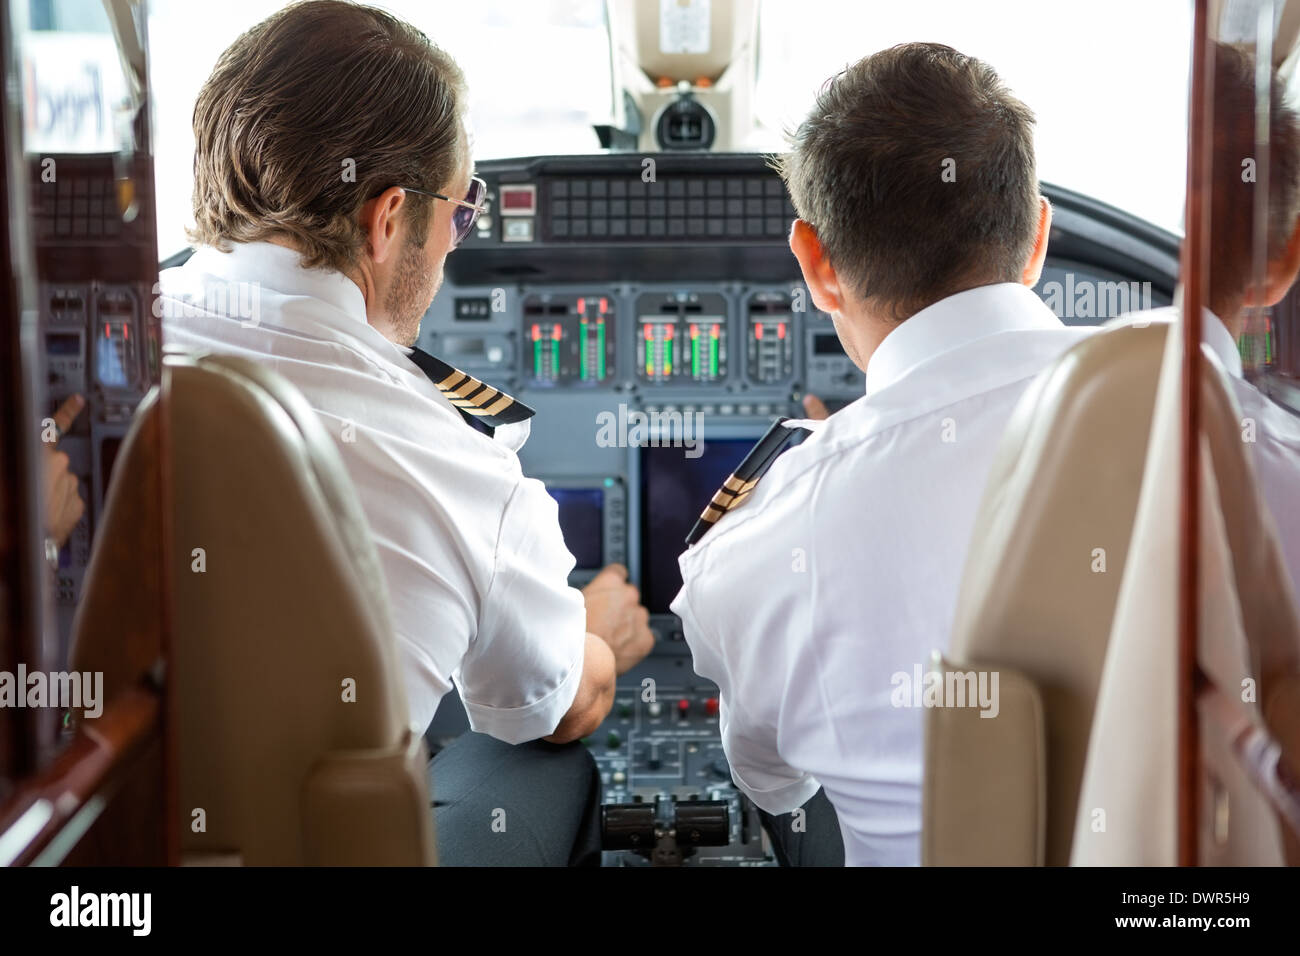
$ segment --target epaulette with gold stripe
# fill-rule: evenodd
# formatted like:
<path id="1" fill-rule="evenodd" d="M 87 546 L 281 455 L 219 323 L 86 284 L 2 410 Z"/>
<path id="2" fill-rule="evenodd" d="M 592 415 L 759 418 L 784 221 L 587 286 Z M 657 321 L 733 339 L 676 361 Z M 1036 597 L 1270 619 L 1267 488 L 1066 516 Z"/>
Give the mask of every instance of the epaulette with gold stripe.
<path id="1" fill-rule="evenodd" d="M 492 428 L 526 420 L 535 414 L 533 409 L 504 392 L 477 379 L 416 347 L 410 354 L 411 359 L 462 414 Z"/>
<path id="2" fill-rule="evenodd" d="M 811 431 L 802 427 L 784 425 L 788 418 L 779 418 L 770 428 L 736 468 L 715 494 L 686 537 L 687 547 L 696 544 L 722 516 L 742 504 L 762 477 L 781 454 L 804 441 Z"/>

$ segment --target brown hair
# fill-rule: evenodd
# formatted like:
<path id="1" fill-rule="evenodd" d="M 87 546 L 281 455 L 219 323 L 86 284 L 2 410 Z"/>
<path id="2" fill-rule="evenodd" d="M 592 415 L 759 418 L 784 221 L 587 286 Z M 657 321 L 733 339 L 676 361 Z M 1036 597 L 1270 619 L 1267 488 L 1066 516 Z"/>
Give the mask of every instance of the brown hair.
<path id="1" fill-rule="evenodd" d="M 790 135 L 791 151 L 776 162 L 800 216 L 813 226 L 833 266 L 863 298 L 879 304 L 898 321 L 955 292 L 990 282 L 1019 281 L 1038 229 L 1039 195 L 1033 147 L 1033 113 L 1007 90 L 993 68 L 946 45 L 908 42 L 860 59 L 826 84 L 806 120 Z"/>
<path id="2" fill-rule="evenodd" d="M 1244 160 L 1261 161 L 1255 154 L 1255 61 L 1254 56 L 1226 44 L 1214 45 L 1214 146 L 1212 170 L 1208 308 L 1221 317 L 1238 309 L 1252 279 L 1254 202 L 1257 183 L 1245 174 Z M 1275 70 L 1271 72 L 1268 173 L 1268 256 L 1271 261 L 1281 255 L 1294 229 L 1300 209 L 1300 117 L 1284 103 L 1283 88 Z"/>
<path id="3" fill-rule="evenodd" d="M 227 243 L 287 238 L 302 252 L 303 266 L 341 271 L 356 262 L 366 242 L 357 217 L 363 203 L 395 185 L 441 193 L 459 169 L 464 154 L 462 115 L 465 82 L 458 66 L 420 31 L 380 10 L 341 0 L 311 0 L 286 7 L 246 32 L 225 51 L 198 96 L 192 121 L 196 140 L 192 241 L 222 247 Z M 426 236 L 431 199 L 408 192 L 406 202 L 412 234 Z"/>

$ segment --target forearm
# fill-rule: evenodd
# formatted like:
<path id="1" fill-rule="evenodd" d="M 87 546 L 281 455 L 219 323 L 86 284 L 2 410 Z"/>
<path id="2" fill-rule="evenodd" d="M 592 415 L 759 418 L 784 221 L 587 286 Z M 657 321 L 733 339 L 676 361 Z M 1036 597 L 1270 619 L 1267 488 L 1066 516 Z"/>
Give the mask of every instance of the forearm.
<path id="1" fill-rule="evenodd" d="M 615 691 L 615 665 L 614 656 L 604 639 L 587 632 L 585 639 L 582 676 L 573 703 L 552 734 L 544 738 L 548 742 L 564 744 L 592 733 L 604 719 L 612 707 Z"/>

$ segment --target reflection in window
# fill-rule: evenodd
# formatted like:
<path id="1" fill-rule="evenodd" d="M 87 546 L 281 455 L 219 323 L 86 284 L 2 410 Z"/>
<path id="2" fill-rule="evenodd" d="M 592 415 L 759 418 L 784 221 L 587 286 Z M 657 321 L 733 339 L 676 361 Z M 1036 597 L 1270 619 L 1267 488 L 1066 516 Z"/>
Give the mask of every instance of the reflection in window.
<path id="1" fill-rule="evenodd" d="M 124 99 L 126 91 L 117 51 L 102 0 L 30 0 L 26 29 L 17 30 L 22 59 L 24 148 L 28 154 L 113 152 L 118 148 L 113 115 Z"/>

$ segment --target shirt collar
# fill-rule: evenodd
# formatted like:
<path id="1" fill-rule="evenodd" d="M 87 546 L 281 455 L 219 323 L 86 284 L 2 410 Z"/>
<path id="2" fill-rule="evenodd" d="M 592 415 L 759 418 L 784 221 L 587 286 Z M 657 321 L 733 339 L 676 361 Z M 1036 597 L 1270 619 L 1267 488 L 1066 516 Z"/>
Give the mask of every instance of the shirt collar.
<path id="1" fill-rule="evenodd" d="M 1227 372 L 1233 377 L 1239 379 L 1243 377 L 1243 364 L 1237 344 L 1223 322 L 1213 313 L 1204 309 L 1202 341 L 1210 350 Z"/>
<path id="2" fill-rule="evenodd" d="M 897 381 L 914 366 L 947 351 L 999 332 L 1062 328 L 1063 324 L 1031 288 L 1018 283 L 996 283 L 967 290 L 945 298 L 914 314 L 888 333 L 870 358 L 866 372 L 866 395 L 873 395 Z"/>
<path id="3" fill-rule="evenodd" d="M 230 280 L 256 284 L 279 294 L 307 296 L 324 302 L 345 315 L 368 326 L 364 296 L 357 284 L 341 273 L 325 269 L 306 269 L 302 267 L 300 252 L 271 242 L 249 242 L 245 243 L 230 243 L 231 251 L 223 251 L 211 246 L 199 246 L 184 266 Z"/>

